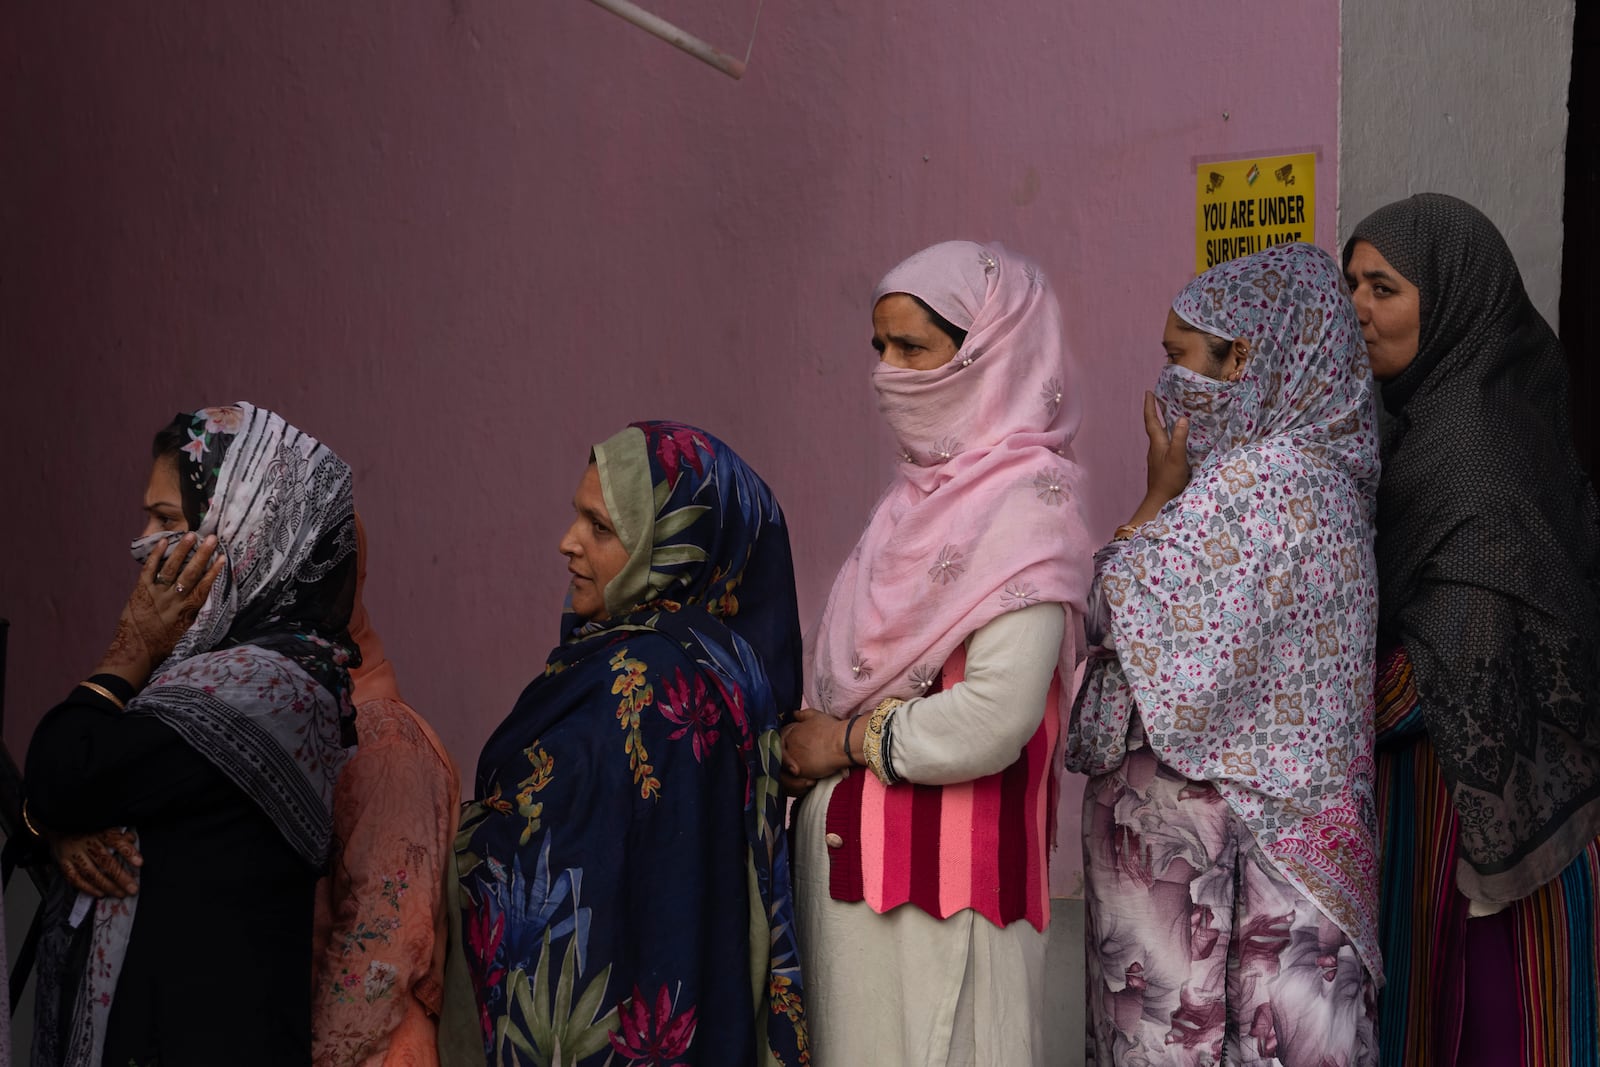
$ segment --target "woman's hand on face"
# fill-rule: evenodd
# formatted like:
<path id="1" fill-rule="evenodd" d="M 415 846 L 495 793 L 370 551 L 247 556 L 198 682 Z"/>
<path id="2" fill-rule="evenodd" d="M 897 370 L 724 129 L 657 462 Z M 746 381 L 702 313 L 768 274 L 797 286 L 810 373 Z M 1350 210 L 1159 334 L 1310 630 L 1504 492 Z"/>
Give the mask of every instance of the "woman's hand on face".
<path id="1" fill-rule="evenodd" d="M 849 765 L 842 746 L 844 723 L 823 712 L 809 708 L 797 710 L 794 721 L 782 728 L 783 764 L 789 780 L 810 783 L 805 789 Z"/>
<path id="2" fill-rule="evenodd" d="M 1159 405 L 1154 393 L 1146 391 L 1144 401 L 1144 422 L 1149 442 L 1147 457 L 1147 490 L 1146 503 L 1154 504 L 1156 510 L 1182 493 L 1190 478 L 1190 469 L 1187 453 L 1187 439 L 1190 421 L 1185 417 L 1177 419 L 1170 436 L 1163 422 Z"/>
<path id="3" fill-rule="evenodd" d="M 138 688 L 142 686 L 153 669 L 164 660 L 193 621 L 204 604 L 221 569 L 224 557 L 218 552 L 215 535 L 199 541 L 194 533 L 187 533 L 164 560 L 154 551 L 145 563 L 120 617 L 115 635 L 98 670 L 119 675 Z"/>
<path id="4" fill-rule="evenodd" d="M 51 852 L 67 880 L 74 888 L 97 897 L 125 897 L 135 895 L 138 890 L 137 868 L 142 865 L 142 857 L 136 849 L 134 836 L 128 832 L 116 829 L 107 829 L 94 833 L 79 835 L 55 835 L 50 838 Z"/>

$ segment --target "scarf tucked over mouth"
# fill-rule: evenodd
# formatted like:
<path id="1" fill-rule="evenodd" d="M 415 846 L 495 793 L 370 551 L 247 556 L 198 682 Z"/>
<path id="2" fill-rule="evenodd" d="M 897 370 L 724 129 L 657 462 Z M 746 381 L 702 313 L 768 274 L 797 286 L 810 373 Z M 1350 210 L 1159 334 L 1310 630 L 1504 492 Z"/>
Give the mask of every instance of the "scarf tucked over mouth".
<path id="1" fill-rule="evenodd" d="M 1081 614 L 1091 575 L 1091 545 L 1082 514 L 1083 475 L 1070 450 L 1081 413 L 1056 298 L 1038 265 L 998 245 L 953 240 L 921 251 L 884 276 L 873 298 L 899 292 L 918 297 L 968 335 L 953 359 L 941 368 L 921 372 L 880 363 L 872 373 L 880 411 L 901 445 L 899 468 L 833 585 L 808 663 L 807 693 L 822 709 L 839 718 L 869 710 L 885 698 L 925 695 L 956 648 L 991 619 L 1036 603 L 1055 602 Z M 1061 679 L 1070 679 L 1081 656 L 1081 633 L 1069 625 L 1058 659 Z"/>
<path id="2" fill-rule="evenodd" d="M 1091 612 L 1092 658 L 1068 733 L 1067 766 L 1087 774 L 1104 774 L 1121 765 L 1135 715 L 1159 761 L 1190 780 L 1212 783 L 1253 833 L 1267 859 L 1351 938 L 1375 979 L 1382 979 L 1377 920 L 1377 851 L 1372 722 L 1377 600 L 1371 542 L 1379 454 L 1373 384 L 1356 317 L 1337 265 L 1326 252 L 1298 243 L 1221 264 L 1190 282 L 1172 305 L 1183 321 L 1213 336 L 1250 341 L 1250 355 L 1237 382 L 1218 381 L 1170 364 L 1156 383 L 1167 419 L 1190 418 L 1191 479 L 1184 491 L 1130 537 L 1101 549 Z"/>
<path id="3" fill-rule="evenodd" d="M 333 787 L 354 737 L 349 672 L 361 659 L 347 632 L 358 570 L 350 468 L 336 454 L 271 411 L 243 402 L 177 416 L 173 423 L 190 438 L 177 460 L 185 518 L 200 538 L 215 534 L 225 561 L 210 594 L 192 625 L 124 711 L 162 721 L 257 803 L 308 867 L 323 868 L 331 848 Z M 58 1002 L 55 981 L 75 982 L 65 1033 L 50 1006 L 40 1012 L 39 1040 L 66 1045 L 44 1055 L 69 1067 L 98 1067 L 139 898 L 94 900 L 88 955 L 96 964 L 78 976 L 65 973 L 72 935 L 64 921 L 41 942 L 41 1000 Z M 160 533 L 136 539 L 130 547 L 136 561 L 173 550 L 182 534 Z"/>

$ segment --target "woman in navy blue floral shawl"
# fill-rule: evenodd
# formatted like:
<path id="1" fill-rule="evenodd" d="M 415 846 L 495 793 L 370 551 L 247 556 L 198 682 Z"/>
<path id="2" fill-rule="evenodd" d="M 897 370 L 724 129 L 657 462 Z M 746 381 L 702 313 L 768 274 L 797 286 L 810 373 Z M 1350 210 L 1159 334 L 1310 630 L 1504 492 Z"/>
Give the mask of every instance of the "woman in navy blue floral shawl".
<path id="1" fill-rule="evenodd" d="M 704 431 L 674 423 L 638 423 L 594 449 L 600 481 L 620 536 L 636 543 L 621 584 L 642 591 L 595 623 L 566 613 L 561 644 L 485 746 L 457 845 L 464 946 L 490 1062 L 584 1065 L 788 1065 L 809 1063 L 779 786 L 779 710 L 799 706 L 801 644 L 786 523 L 772 491 L 731 449 Z"/>

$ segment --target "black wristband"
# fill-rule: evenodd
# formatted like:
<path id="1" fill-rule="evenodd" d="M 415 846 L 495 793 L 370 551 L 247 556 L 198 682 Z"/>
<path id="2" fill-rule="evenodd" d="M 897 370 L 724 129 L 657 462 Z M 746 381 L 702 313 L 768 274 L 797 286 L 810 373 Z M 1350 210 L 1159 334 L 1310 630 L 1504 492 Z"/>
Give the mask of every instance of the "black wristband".
<path id="1" fill-rule="evenodd" d="M 859 716 L 853 716 L 848 719 L 844 736 L 843 745 L 844 752 L 850 765 L 857 768 L 865 766 L 854 757 L 850 743 L 851 732 L 856 721 Z"/>

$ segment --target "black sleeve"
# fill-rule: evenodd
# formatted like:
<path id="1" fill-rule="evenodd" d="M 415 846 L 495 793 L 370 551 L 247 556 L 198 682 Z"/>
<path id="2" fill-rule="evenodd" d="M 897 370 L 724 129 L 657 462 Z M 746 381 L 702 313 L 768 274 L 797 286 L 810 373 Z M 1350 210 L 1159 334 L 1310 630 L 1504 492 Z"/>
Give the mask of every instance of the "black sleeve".
<path id="1" fill-rule="evenodd" d="M 26 757 L 24 786 L 29 818 L 42 829 L 73 833 L 91 832 L 113 826 L 136 824 L 210 791 L 226 781 L 219 770 L 180 738 L 175 731 L 151 715 L 125 713 L 103 696 L 81 685 L 45 716 L 33 734 Z M 133 693 L 127 683 L 113 676 L 99 675 L 90 680 L 113 692 L 119 700 L 131 699 Z"/>

